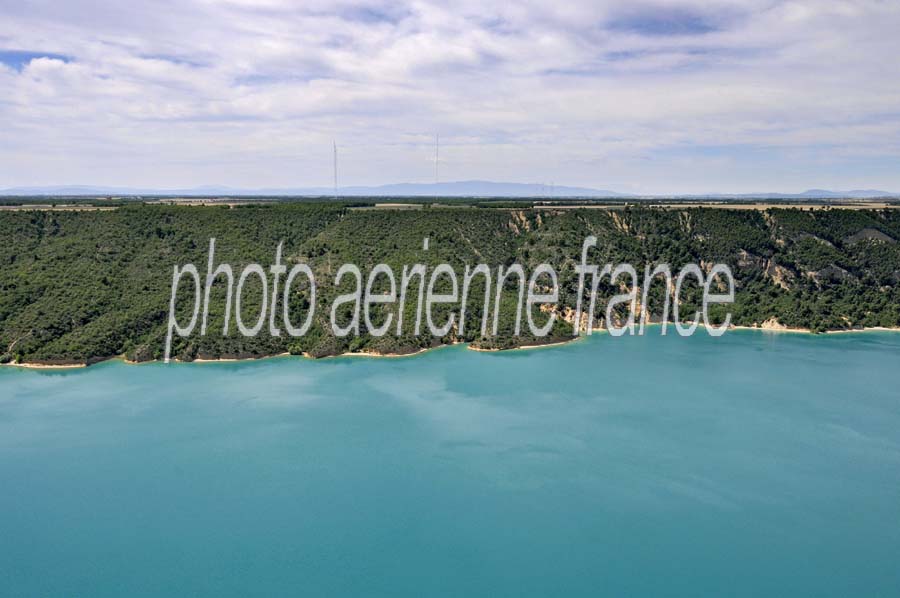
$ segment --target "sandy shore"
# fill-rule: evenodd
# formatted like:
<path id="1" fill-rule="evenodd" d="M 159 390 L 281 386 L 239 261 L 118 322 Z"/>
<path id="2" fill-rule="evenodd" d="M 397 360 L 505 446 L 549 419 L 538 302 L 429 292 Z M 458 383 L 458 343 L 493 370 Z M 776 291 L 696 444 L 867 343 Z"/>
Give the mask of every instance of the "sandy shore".
<path id="1" fill-rule="evenodd" d="M 321 359 L 352 357 L 377 358 L 401 358 L 410 357 L 422 354 L 429 351 L 451 346 L 459 343 L 452 343 L 454 344 L 443 345 L 435 347 L 422 348 L 414 352 L 401 354 L 384 354 L 372 352 L 347 352 L 337 355 L 324 357 Z M 308 356 L 307 354 L 303 356 L 314 360 L 315 359 Z"/>
<path id="2" fill-rule="evenodd" d="M 778 327 L 732 326 L 728 330 L 750 330 L 768 333 L 789 333 L 814 334 L 811 329 L 800 328 Z M 834 330 L 828 330 L 821 334 L 841 334 L 854 333 L 877 332 L 900 332 L 900 327 L 869 327 L 865 328 L 861 328 Z"/>
<path id="3" fill-rule="evenodd" d="M 23 363 L 11 363 L 0 364 L 0 365 L 4 366 L 31 369 L 50 370 L 57 370 L 78 369 L 87 367 L 88 364 L 84 363 L 62 364 L 52 364 L 30 363 L 27 362 Z"/>
<path id="4" fill-rule="evenodd" d="M 741 326 L 731 325 L 728 330 L 749 330 L 768 333 L 794 333 L 813 334 L 810 329 L 784 327 L 772 327 L 750 326 Z"/>
<path id="5" fill-rule="evenodd" d="M 471 343 L 460 342 L 419 349 L 415 352 L 400 354 L 383 354 L 371 352 L 350 352 L 319 358 L 312 358 L 308 354 L 296 355 L 285 353 L 249 358 L 228 358 L 208 359 L 200 358 L 190 361 L 171 360 L 178 363 L 192 363 L 205 364 L 243 362 L 277 358 L 295 357 L 312 360 L 342 358 L 403 358 L 421 355 L 427 352 L 462 344 L 467 344 L 467 350 L 488 353 L 529 350 L 557 347 L 569 344 L 585 338 L 588 334 L 582 334 L 567 340 L 543 344 L 527 345 L 505 349 L 472 347 Z M 90 364 L 84 363 L 60 364 L 25 363 L 15 363 L 9 362 L 0 366 L 39 370 L 64 370 L 85 368 Z M 814 334 L 809 329 L 782 327 L 739 326 L 731 325 L 728 330 L 745 330 L 768 333 Z M 880 332 L 900 333 L 900 327 L 868 327 L 856 329 L 828 330 L 823 334 L 838 334 Z M 128 365 L 140 365 L 163 362 L 161 360 L 142 362 L 130 361 L 122 355 L 96 362 L 119 360 Z M 596 328 L 591 332 L 602 334 L 609 333 L 605 328 Z M 645 327 L 660 326 L 660 323 L 647 323 Z"/>
<path id="6" fill-rule="evenodd" d="M 574 336 L 568 340 L 550 343 L 542 344 L 525 345 L 506 349 L 494 348 L 481 348 L 475 347 L 469 344 L 467 348 L 469 350 L 478 352 L 491 353 L 509 351 L 531 350 L 545 348 L 555 347 L 569 344 L 584 338 L 583 334 L 578 336 Z"/>
<path id="7" fill-rule="evenodd" d="M 231 362 L 254 361 L 264 359 L 283 357 L 292 355 L 289 353 L 280 353 L 280 354 L 260 356 L 258 357 L 236 358 L 198 358 L 192 361 L 181 361 L 176 359 L 171 361 L 176 361 L 180 363 L 227 363 Z M 129 362 L 126 360 L 127 363 L 137 363 L 135 362 Z"/>
<path id="8" fill-rule="evenodd" d="M 824 332 L 827 334 L 831 334 L 854 333 L 871 331 L 890 332 L 900 332 L 900 327 L 868 327 L 870 328 L 857 329 L 835 330 L 831 330 Z"/>

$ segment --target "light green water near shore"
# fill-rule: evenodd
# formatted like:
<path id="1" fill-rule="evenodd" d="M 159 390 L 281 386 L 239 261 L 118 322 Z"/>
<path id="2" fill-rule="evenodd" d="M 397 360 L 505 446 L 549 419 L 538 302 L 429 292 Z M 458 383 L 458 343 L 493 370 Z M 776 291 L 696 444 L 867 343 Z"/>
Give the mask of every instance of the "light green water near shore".
<path id="1" fill-rule="evenodd" d="M 407 359 L 274 359 L 245 363 L 128 365 L 114 361 L 74 371 L 0 370 L 0 596 L 723 596 L 900 596 L 900 334 L 876 333 L 815 336 L 733 331 L 721 338 L 660 336 L 652 331 L 646 338 L 613 338 L 603 335 L 561 347 L 491 354 L 450 347 Z"/>

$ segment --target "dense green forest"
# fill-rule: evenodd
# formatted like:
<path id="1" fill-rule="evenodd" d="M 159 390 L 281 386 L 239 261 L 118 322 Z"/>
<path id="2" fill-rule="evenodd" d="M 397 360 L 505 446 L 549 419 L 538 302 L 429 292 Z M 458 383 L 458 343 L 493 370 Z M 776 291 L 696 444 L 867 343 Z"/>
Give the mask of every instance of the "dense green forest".
<path id="1" fill-rule="evenodd" d="M 288 352 L 319 357 L 354 351 L 400 354 L 451 342 L 466 341 L 483 348 L 505 348 L 572 338 L 572 326 L 560 316 L 548 338 L 513 334 L 517 283 L 501 296 L 499 335 L 480 336 L 484 281 L 474 280 L 463 333 L 455 327 L 441 339 L 422 334 L 334 337 L 328 321 L 332 299 L 353 289 L 334 286 L 334 276 L 341 264 L 356 263 L 364 272 L 380 262 L 390 265 L 398 277 L 404 265 L 449 263 L 459 273 L 481 262 L 495 267 L 522 264 L 527 272 L 545 261 L 559 272 L 559 313 L 576 304 L 576 268 L 585 236 L 598 237 L 593 263 L 630 262 L 641 272 L 645 264 L 668 263 L 674 270 L 687 263 L 731 265 L 736 281 L 736 301 L 730 308 L 735 325 L 759 325 L 775 317 L 780 324 L 815 331 L 900 325 L 900 210 L 655 208 L 625 207 L 613 210 L 422 205 L 418 210 L 364 209 L 335 201 L 207 207 L 129 204 L 107 211 L 0 211 L 0 361 L 42 363 L 91 362 L 120 355 L 139 362 L 161 358 L 165 345 L 173 266 L 194 263 L 205 276 L 210 237 L 216 239 L 215 263 L 229 262 L 237 275 L 246 263 L 272 264 L 276 246 L 282 241 L 285 265 L 307 263 L 315 273 L 318 287 L 314 325 L 304 337 L 237 334 L 232 321 L 230 335 L 223 335 L 225 285 L 213 285 L 207 335 L 201 335 L 199 325 L 191 336 L 173 340 L 173 356 L 182 359 L 264 356 Z M 262 294 L 261 284 L 251 276 L 240 308 L 246 322 L 256 321 Z M 300 322 L 309 301 L 307 289 L 300 284 L 292 292 L 291 308 Z M 187 321 L 193 302 L 189 291 L 176 302 L 180 321 Z M 601 283 L 600 296 L 607 298 L 622 291 Z M 387 306 L 373 317 L 375 326 L 390 312 Z M 653 319 L 661 315 L 652 309 L 662 301 L 649 302 Z M 687 295 L 687 303 L 696 302 L 696 289 Z M 404 318 L 414 317 L 412 309 L 405 309 Z"/>

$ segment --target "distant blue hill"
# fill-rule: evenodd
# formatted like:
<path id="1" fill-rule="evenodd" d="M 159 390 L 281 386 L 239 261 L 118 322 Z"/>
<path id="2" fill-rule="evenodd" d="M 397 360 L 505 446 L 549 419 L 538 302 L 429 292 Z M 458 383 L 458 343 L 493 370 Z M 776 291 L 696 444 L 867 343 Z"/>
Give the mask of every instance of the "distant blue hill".
<path id="1" fill-rule="evenodd" d="M 900 197 L 900 193 L 866 189 L 862 190 L 838 191 L 819 189 L 811 189 L 801 193 L 781 193 L 775 192 L 736 194 L 716 194 L 718 193 L 646 196 L 582 187 L 556 186 L 534 183 L 518 183 L 471 180 L 465 181 L 438 183 L 402 183 L 377 186 L 355 186 L 338 188 L 338 195 L 348 197 L 372 196 L 377 197 L 411 197 L 415 196 L 460 197 L 605 197 L 626 198 L 641 197 L 654 198 L 665 197 L 695 199 L 727 198 L 732 199 L 831 199 L 846 198 L 861 199 L 887 197 Z M 60 185 L 56 186 L 16 187 L 0 190 L 0 195 L 13 196 L 85 196 L 135 196 L 146 195 L 186 196 L 334 196 L 334 189 L 327 187 L 285 188 L 234 188 L 222 186 L 205 186 L 181 189 L 160 189 L 81 185 Z"/>

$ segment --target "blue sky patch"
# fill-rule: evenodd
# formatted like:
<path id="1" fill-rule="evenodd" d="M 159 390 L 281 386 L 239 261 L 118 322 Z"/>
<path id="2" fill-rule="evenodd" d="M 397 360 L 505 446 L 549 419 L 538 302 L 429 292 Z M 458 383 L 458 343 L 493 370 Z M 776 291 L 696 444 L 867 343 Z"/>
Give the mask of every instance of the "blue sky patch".
<path id="1" fill-rule="evenodd" d="M 678 36 L 699 35 L 716 31 L 717 27 L 702 15 L 691 11 L 660 8 L 654 8 L 628 14 L 613 21 L 610 25 L 612 29 L 630 32 L 648 36 Z"/>
<path id="2" fill-rule="evenodd" d="M 196 60 L 175 55 L 165 54 L 143 54 L 139 56 L 145 59 L 166 61 L 178 65 L 188 66 L 196 68 L 208 67 L 209 64 Z"/>
<path id="3" fill-rule="evenodd" d="M 380 9 L 372 7 L 360 6 L 354 6 L 343 10 L 339 12 L 342 18 L 349 21 L 370 24 L 388 24 L 395 25 L 412 14 L 406 10 L 386 8 Z"/>
<path id="4" fill-rule="evenodd" d="M 50 58 L 70 62 L 71 57 L 53 53 L 34 51 L 8 50 L 0 50 L 0 63 L 4 64 L 20 72 L 31 60 L 39 58 Z"/>

